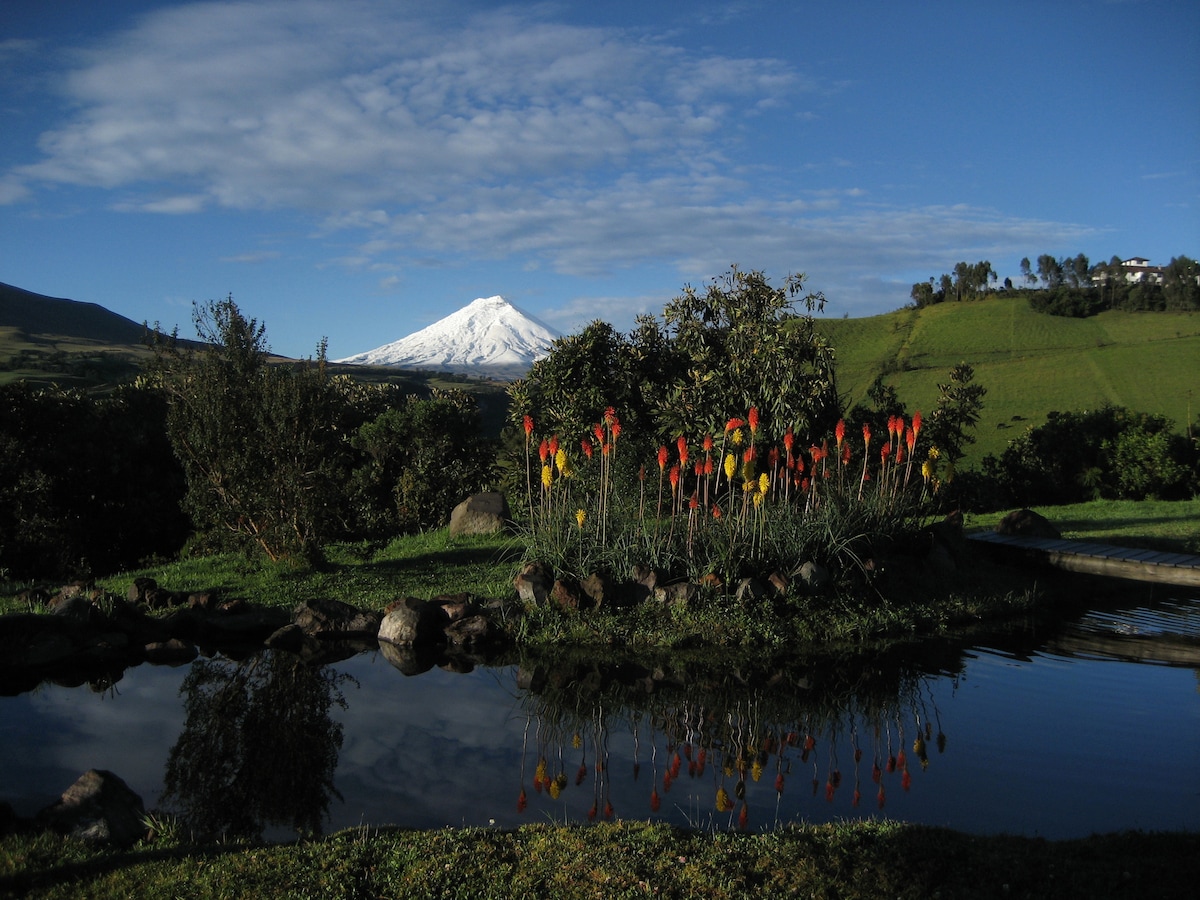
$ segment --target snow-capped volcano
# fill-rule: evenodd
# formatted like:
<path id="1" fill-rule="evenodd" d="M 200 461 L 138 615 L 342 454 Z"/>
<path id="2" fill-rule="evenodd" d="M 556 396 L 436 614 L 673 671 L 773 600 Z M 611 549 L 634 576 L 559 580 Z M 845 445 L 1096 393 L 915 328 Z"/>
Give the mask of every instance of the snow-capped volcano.
<path id="1" fill-rule="evenodd" d="M 337 361 L 341 363 L 401 367 L 507 378 L 525 376 L 534 362 L 548 354 L 550 343 L 561 335 L 517 308 L 500 296 L 479 299 L 425 328 L 395 342 Z"/>

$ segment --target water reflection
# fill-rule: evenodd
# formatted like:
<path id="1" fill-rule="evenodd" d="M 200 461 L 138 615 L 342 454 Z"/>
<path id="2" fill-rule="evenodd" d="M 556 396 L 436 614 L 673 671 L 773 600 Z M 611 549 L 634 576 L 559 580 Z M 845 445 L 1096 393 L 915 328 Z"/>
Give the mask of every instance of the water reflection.
<path id="1" fill-rule="evenodd" d="M 343 737 L 342 726 L 329 717 L 332 706 L 347 707 L 340 687 L 349 677 L 327 666 L 309 666 L 290 655 L 267 651 L 243 661 L 200 659 L 193 663 L 180 688 L 186 712 L 184 727 L 169 754 L 164 781 L 163 803 L 181 813 L 190 828 L 206 839 L 221 836 L 260 837 L 267 826 L 284 826 L 304 835 L 319 835 L 333 796 L 342 799 L 333 784 Z"/>
<path id="2" fill-rule="evenodd" d="M 912 768 L 928 769 L 930 757 L 946 751 L 947 739 L 923 673 L 903 665 L 879 665 L 863 667 L 862 660 L 783 667 L 734 678 L 697 667 L 647 669 L 637 665 L 524 663 L 517 680 L 528 689 L 521 702 L 527 724 L 522 738 L 516 810 L 526 812 L 531 791 L 557 801 L 571 789 L 589 795 L 588 821 L 619 815 L 656 818 L 681 792 L 687 796 L 683 806 L 695 820 L 743 829 L 802 816 L 802 799 L 817 799 L 832 807 L 843 802 L 856 810 L 866 801 L 883 810 L 890 792 L 912 790 Z M 615 770 L 610 748 L 614 734 L 632 737 L 633 754 L 626 770 Z M 637 806 L 618 810 L 613 801 L 615 785 L 643 781 Z"/>
<path id="3" fill-rule="evenodd" d="M 245 660 L 201 659 L 186 671 L 140 665 L 100 692 L 48 684 L 21 696 L 0 698 L 0 799 L 30 816 L 91 766 L 116 771 L 153 806 L 179 811 L 201 832 L 286 838 L 363 824 L 426 827 L 636 818 L 723 829 L 758 829 L 779 823 L 884 816 L 986 833 L 1004 831 L 1060 837 L 1131 828 L 1196 828 L 1195 798 L 1200 796 L 1200 701 L 1195 678 L 1199 602 L 1173 599 L 1092 611 L 1067 627 L 1017 622 L 1008 634 L 941 639 L 775 663 L 694 656 L 653 661 L 527 657 L 510 664 L 475 668 L 439 660 L 433 668 L 373 651 L 329 665 L 306 664 L 284 653 L 268 653 Z"/>

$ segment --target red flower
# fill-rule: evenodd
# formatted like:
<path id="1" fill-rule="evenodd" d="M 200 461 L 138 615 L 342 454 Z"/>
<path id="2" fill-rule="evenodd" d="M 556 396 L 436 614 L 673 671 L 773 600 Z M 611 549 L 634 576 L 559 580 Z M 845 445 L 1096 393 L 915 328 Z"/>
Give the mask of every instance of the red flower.
<path id="1" fill-rule="evenodd" d="M 542 462 L 545 463 L 549 455 L 549 443 L 544 437 L 539 444 L 539 456 Z"/>
<path id="2" fill-rule="evenodd" d="M 618 420 L 614 407 L 610 406 L 605 408 L 604 419 L 605 423 L 611 426 L 616 423 Z"/>
<path id="3" fill-rule="evenodd" d="M 688 451 L 688 447 L 686 439 L 682 434 L 677 438 L 676 443 L 681 465 L 686 465 L 689 456 Z"/>
<path id="4" fill-rule="evenodd" d="M 714 444 L 712 436 L 708 434 L 706 434 L 703 440 L 702 446 L 704 451 L 707 453 L 712 451 Z"/>
<path id="5" fill-rule="evenodd" d="M 593 426 L 592 433 L 596 438 L 597 442 L 603 444 L 605 439 L 604 434 L 604 429 L 602 423 L 598 423 Z"/>
<path id="6" fill-rule="evenodd" d="M 732 431 L 743 426 L 745 422 L 743 419 L 736 417 L 728 420 L 725 430 L 727 432 Z"/>
<path id="7" fill-rule="evenodd" d="M 919 410 L 914 413 L 912 420 L 912 429 L 915 435 L 919 435 L 922 423 L 922 417 Z"/>
<path id="8" fill-rule="evenodd" d="M 838 448 L 840 449 L 844 440 L 846 425 L 844 419 L 839 419 L 835 427 L 835 437 Z"/>
<path id="9" fill-rule="evenodd" d="M 523 787 L 520 791 L 517 803 L 517 812 L 523 812 L 527 807 L 527 797 L 526 792 Z"/>
<path id="10" fill-rule="evenodd" d="M 666 465 L 669 458 L 669 450 L 665 445 L 660 447 L 658 452 L 657 459 L 660 471 L 665 470 Z"/>
<path id="11" fill-rule="evenodd" d="M 612 438 L 614 442 L 619 438 L 623 427 L 619 421 L 614 421 L 610 427 Z"/>
<path id="12" fill-rule="evenodd" d="M 868 423 L 864 423 L 862 427 L 862 432 L 865 445 L 869 446 L 871 440 L 872 434 L 870 426 Z"/>
<path id="13" fill-rule="evenodd" d="M 786 452 L 790 454 L 793 450 L 795 440 L 795 436 L 791 427 L 789 427 L 783 437 L 783 442 Z"/>
<path id="14" fill-rule="evenodd" d="M 523 425 L 527 440 L 530 436 L 534 428 L 534 422 L 531 416 L 525 415 L 523 418 Z"/>
<path id="15" fill-rule="evenodd" d="M 711 476 L 714 471 L 714 465 L 711 457 L 706 457 L 703 467 L 703 474 L 706 476 Z"/>
<path id="16" fill-rule="evenodd" d="M 658 812 L 661 807 L 661 800 L 656 787 L 652 792 L 650 800 L 650 807 L 653 812 Z"/>
<path id="17" fill-rule="evenodd" d="M 559 447 L 559 439 L 557 434 L 551 437 L 548 446 L 548 452 L 550 457 L 556 457 Z"/>
<path id="18" fill-rule="evenodd" d="M 759 425 L 759 412 L 757 407 L 751 407 L 748 413 L 748 424 L 752 434 L 756 433 Z"/>
<path id="19" fill-rule="evenodd" d="M 678 464 L 672 466 L 669 476 L 669 480 L 673 491 L 677 490 L 680 482 L 680 468 Z"/>

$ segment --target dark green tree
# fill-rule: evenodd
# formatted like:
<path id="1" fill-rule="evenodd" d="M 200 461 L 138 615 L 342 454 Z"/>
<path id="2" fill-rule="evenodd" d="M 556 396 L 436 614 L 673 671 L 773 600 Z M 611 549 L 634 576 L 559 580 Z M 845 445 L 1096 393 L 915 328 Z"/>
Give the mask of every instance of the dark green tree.
<path id="1" fill-rule="evenodd" d="M 318 347 L 317 359 L 293 365 L 270 365 L 264 325 L 244 316 L 231 297 L 195 307 L 194 323 L 204 349 L 182 349 L 174 339 L 157 343 L 153 374 L 168 399 L 167 431 L 187 478 L 185 505 L 199 533 L 215 546 L 255 546 L 273 560 L 289 557 L 319 559 L 322 543 L 337 531 L 339 484 L 345 472 L 344 433 L 337 427 L 346 404 L 326 371 L 324 341 Z"/>
<path id="2" fill-rule="evenodd" d="M 939 395 L 936 407 L 927 420 L 926 432 L 930 446 L 937 448 L 939 456 L 955 464 L 964 456 L 966 446 L 974 442 L 974 429 L 978 423 L 986 390 L 982 385 L 973 383 L 974 372 L 971 366 L 963 361 L 951 370 L 948 383 L 938 383 Z"/>

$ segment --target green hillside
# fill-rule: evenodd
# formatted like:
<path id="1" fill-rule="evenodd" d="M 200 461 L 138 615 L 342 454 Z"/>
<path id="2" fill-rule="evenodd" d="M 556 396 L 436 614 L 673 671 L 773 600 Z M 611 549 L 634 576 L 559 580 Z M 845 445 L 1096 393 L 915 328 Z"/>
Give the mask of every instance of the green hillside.
<path id="1" fill-rule="evenodd" d="M 886 379 L 909 408 L 929 412 L 937 401 L 939 380 L 944 383 L 952 366 L 964 361 L 974 368 L 976 382 L 987 389 L 981 423 L 966 463 L 973 464 L 989 453 L 998 454 L 1023 429 L 1044 423 L 1048 411 L 1094 409 L 1107 403 L 1170 417 L 1181 432 L 1200 409 L 1200 313 L 1133 313 L 1108 311 L 1087 319 L 1056 317 L 1034 312 L 1023 298 L 994 297 L 974 303 L 949 303 L 858 319 L 820 319 L 819 328 L 837 350 L 839 385 L 848 407 L 863 400 L 877 372 L 888 372 Z"/>

